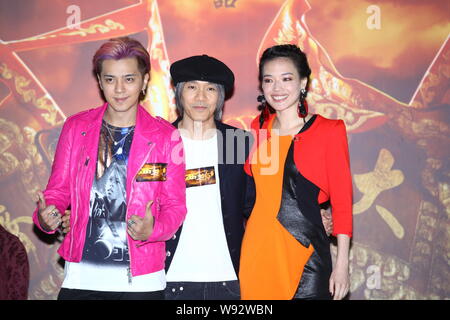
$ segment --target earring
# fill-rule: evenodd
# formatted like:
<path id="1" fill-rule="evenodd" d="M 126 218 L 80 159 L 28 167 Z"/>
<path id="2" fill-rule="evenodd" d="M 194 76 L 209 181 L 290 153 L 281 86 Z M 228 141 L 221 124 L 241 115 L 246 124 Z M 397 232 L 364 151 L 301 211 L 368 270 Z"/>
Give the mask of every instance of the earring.
<path id="1" fill-rule="evenodd" d="M 143 87 L 142 92 L 142 94 L 145 98 L 146 92 L 144 88 Z"/>
<path id="2" fill-rule="evenodd" d="M 304 122 L 306 121 L 305 119 L 308 114 L 308 104 L 306 100 L 307 92 L 305 89 L 301 89 L 300 94 L 300 100 L 299 102 L 297 111 L 300 118 L 303 118 Z"/>
<path id="3" fill-rule="evenodd" d="M 270 111 L 264 95 L 260 95 L 257 97 L 257 101 L 261 103 L 259 107 L 259 108 L 261 111 L 260 117 L 259 119 L 260 125 L 260 129 L 265 121 L 270 117 Z"/>

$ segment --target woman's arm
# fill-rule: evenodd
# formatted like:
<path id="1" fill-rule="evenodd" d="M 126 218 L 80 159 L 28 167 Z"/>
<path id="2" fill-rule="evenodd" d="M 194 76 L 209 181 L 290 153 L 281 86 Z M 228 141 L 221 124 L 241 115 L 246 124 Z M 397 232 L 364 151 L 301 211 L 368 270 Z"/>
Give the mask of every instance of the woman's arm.
<path id="1" fill-rule="evenodd" d="M 338 250 L 336 262 L 330 279 L 329 288 L 330 292 L 335 300 L 339 300 L 345 297 L 349 290 L 349 253 L 350 239 L 352 235 L 352 181 L 350 169 L 350 163 L 345 123 L 340 119 L 333 128 L 333 132 L 330 136 L 327 153 L 327 161 L 329 188 L 333 222 L 333 235 L 337 236 L 338 246 Z"/>
<path id="2" fill-rule="evenodd" d="M 350 236 L 343 234 L 337 234 L 337 256 L 336 263 L 330 278 L 329 287 L 330 292 L 334 300 L 340 300 L 344 298 L 347 294 L 349 290 L 349 256 Z"/>

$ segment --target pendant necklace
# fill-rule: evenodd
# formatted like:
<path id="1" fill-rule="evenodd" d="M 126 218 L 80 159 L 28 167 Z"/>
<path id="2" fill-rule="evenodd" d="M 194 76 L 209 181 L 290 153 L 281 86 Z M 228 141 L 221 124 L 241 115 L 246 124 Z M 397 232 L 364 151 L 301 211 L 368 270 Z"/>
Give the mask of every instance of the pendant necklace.
<path id="1" fill-rule="evenodd" d="M 113 155 L 113 156 L 117 154 L 117 155 L 121 155 L 123 152 L 123 147 L 126 139 L 130 133 L 134 131 L 134 127 L 128 130 L 128 133 L 119 140 L 117 142 L 114 138 L 114 136 L 111 132 L 109 127 L 107 123 L 105 121 L 105 126 L 114 144 L 114 146 L 117 146 L 120 142 L 121 144 L 117 150 Z"/>

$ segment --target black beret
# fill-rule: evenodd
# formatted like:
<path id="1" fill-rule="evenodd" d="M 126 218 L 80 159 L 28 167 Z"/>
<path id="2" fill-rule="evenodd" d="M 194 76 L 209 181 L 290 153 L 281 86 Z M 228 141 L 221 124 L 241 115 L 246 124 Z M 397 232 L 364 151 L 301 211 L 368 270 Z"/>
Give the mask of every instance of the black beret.
<path id="1" fill-rule="evenodd" d="M 205 55 L 192 56 L 175 62 L 171 65 L 170 70 L 171 75 L 174 85 L 178 84 L 179 82 L 183 82 L 196 80 L 209 82 L 224 85 L 227 94 L 231 92 L 234 84 L 234 74 L 224 63 L 214 58 L 204 54 Z"/>

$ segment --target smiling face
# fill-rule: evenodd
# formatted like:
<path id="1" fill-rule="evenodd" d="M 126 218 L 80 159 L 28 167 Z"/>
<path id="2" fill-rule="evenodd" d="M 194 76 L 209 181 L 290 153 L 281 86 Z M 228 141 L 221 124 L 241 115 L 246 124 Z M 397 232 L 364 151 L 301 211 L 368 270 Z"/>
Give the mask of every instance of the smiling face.
<path id="1" fill-rule="evenodd" d="M 149 74 L 142 75 L 138 68 L 138 63 L 136 58 L 124 58 L 126 59 L 115 60 L 109 59 L 102 62 L 102 70 L 100 75 L 98 75 L 98 79 L 100 86 L 103 91 L 106 100 L 113 111 L 120 114 L 128 112 L 136 108 L 139 101 L 140 94 L 143 89 L 146 88 L 149 77 Z"/>
<path id="2" fill-rule="evenodd" d="M 293 108 L 296 110 L 299 102 L 300 90 L 306 87 L 307 79 L 300 79 L 300 76 L 293 62 L 288 58 L 276 58 L 265 62 L 262 72 L 262 82 L 261 87 L 266 100 L 269 105 L 277 111 L 281 112 Z"/>
<path id="3" fill-rule="evenodd" d="M 183 119 L 188 121 L 214 122 L 214 113 L 217 107 L 219 96 L 219 90 L 218 85 L 210 82 L 202 81 L 189 81 L 184 84 L 181 94 L 180 101 L 184 109 Z"/>

